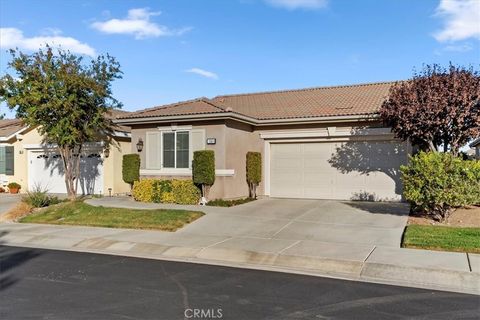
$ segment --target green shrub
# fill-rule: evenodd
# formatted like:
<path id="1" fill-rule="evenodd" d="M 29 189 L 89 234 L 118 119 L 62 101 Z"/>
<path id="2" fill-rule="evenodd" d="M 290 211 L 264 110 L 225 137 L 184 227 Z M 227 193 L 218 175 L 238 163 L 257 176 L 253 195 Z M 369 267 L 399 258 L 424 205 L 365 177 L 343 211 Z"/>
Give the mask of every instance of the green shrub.
<path id="1" fill-rule="evenodd" d="M 133 185 L 135 181 L 139 181 L 140 173 L 139 174 L 140 168 L 140 156 L 137 154 L 125 154 L 127 155 L 123 155 L 122 164 L 122 177 L 124 181 L 132 186 L 134 186 Z"/>
<path id="2" fill-rule="evenodd" d="M 132 191 L 132 195 L 136 201 L 148 202 L 165 203 L 188 204 L 198 204 L 200 197 L 200 190 L 195 186 L 191 180 L 169 180 L 148 179 L 144 179 L 135 182 Z"/>
<path id="3" fill-rule="evenodd" d="M 415 156 L 410 158 L 409 165 L 401 167 L 402 177 L 404 188 L 403 192 L 405 199 L 409 201 L 412 205 L 412 209 L 432 216 L 437 220 L 445 220 L 451 212 L 453 208 L 480 203 L 480 162 L 476 160 L 464 160 L 449 153 L 428 152 L 430 153 L 421 152 Z"/>
<path id="4" fill-rule="evenodd" d="M 172 180 L 172 191 L 175 201 L 175 203 L 180 204 L 198 204 L 200 197 L 200 191 L 196 185 L 190 180 Z"/>
<path id="5" fill-rule="evenodd" d="M 213 185 L 215 181 L 215 156 L 213 150 L 202 150 L 200 151 L 195 151 L 194 153 L 192 166 L 193 176 L 193 180 L 194 184 L 201 185 L 202 189 L 202 194 L 205 198 L 207 192 L 206 188 Z"/>
<path id="6" fill-rule="evenodd" d="M 137 201 L 148 202 L 153 202 L 153 193 L 154 189 L 153 187 L 156 180 L 154 179 L 141 179 L 143 180 L 135 181 L 133 185 L 132 194 L 133 198 Z"/>
<path id="7" fill-rule="evenodd" d="M 246 178 L 249 188 L 249 196 L 256 199 L 256 189 L 261 181 L 262 170 L 262 166 L 261 153 L 257 152 L 247 152 L 246 157 Z"/>
<path id="8" fill-rule="evenodd" d="M 243 199 L 228 200 L 220 199 L 216 199 L 208 202 L 207 205 L 209 206 L 226 207 L 230 207 L 234 206 L 239 205 L 250 202 L 256 200 L 252 198 L 241 198 Z"/>
<path id="9" fill-rule="evenodd" d="M 32 207 L 39 208 L 46 207 L 52 205 L 57 204 L 61 202 L 56 196 L 49 196 L 46 189 L 42 189 L 41 186 L 35 185 L 32 191 L 28 191 L 26 195 L 22 198 L 22 201 Z"/>
<path id="10" fill-rule="evenodd" d="M 153 184 L 153 192 L 152 201 L 156 203 L 158 203 L 167 202 L 163 200 L 165 192 L 166 193 L 171 193 L 172 191 L 172 184 L 171 180 L 155 180 Z M 164 198 L 167 199 L 167 197 Z"/>

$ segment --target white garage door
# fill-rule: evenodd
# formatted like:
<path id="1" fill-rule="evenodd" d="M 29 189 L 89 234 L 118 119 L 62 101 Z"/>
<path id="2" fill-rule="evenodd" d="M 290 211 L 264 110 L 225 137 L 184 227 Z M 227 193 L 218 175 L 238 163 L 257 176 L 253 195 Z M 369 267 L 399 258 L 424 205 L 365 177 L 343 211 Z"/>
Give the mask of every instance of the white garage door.
<path id="1" fill-rule="evenodd" d="M 271 144 L 270 191 L 272 197 L 356 200 L 401 200 L 401 185 L 399 167 L 407 161 L 407 155 L 404 143 L 379 141 L 362 141 L 358 142 L 292 143 Z"/>
<path id="2" fill-rule="evenodd" d="M 28 170 L 29 190 L 34 190 L 37 185 L 51 193 L 67 193 L 64 177 L 64 172 L 62 160 L 58 153 L 45 151 L 29 151 L 29 157 Z M 98 194 L 103 192 L 103 161 L 99 151 L 94 151 L 83 152 L 81 157 L 80 168 L 80 176 L 77 182 L 78 183 L 77 194 Z"/>

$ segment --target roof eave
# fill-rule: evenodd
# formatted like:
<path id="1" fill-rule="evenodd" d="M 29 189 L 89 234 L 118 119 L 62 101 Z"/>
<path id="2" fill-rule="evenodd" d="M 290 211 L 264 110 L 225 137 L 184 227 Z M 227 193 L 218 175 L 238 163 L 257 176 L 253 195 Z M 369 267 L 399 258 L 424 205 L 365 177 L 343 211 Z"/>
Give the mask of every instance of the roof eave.
<path id="1" fill-rule="evenodd" d="M 30 127 L 26 126 L 25 126 L 8 136 L 4 137 L 0 137 L 0 142 L 6 142 L 14 138 L 18 135 L 22 133 L 28 129 Z"/>
<path id="2" fill-rule="evenodd" d="M 193 121 L 197 120 L 202 121 L 226 119 L 231 119 L 257 126 L 274 125 L 297 124 L 345 122 L 353 122 L 375 120 L 379 120 L 379 114 L 373 114 L 352 115 L 334 116 L 311 117 L 295 118 L 267 119 L 257 119 L 236 113 L 232 112 L 226 112 L 224 113 L 194 114 L 190 115 L 160 116 L 119 119 L 115 119 L 114 123 L 126 125 L 143 124 L 178 121 L 179 122 Z"/>

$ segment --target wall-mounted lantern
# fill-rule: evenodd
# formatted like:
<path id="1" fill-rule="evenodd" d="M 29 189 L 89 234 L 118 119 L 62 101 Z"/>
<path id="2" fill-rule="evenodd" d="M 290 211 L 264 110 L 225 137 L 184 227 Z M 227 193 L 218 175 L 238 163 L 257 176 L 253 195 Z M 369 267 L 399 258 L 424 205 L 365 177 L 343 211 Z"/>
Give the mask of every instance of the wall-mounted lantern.
<path id="1" fill-rule="evenodd" d="M 140 138 L 139 137 L 137 144 L 136 143 L 137 150 L 138 152 L 142 152 L 144 144 L 142 139 Z"/>
<path id="2" fill-rule="evenodd" d="M 104 149 L 104 154 L 105 158 L 108 158 L 110 154 L 110 150 L 108 147 Z"/>

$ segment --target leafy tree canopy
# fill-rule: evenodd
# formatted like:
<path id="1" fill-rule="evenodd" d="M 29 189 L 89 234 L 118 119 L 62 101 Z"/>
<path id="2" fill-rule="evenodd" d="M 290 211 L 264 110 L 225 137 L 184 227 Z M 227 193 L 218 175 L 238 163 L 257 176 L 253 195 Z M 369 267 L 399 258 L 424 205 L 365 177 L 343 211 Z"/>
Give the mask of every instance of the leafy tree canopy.
<path id="1" fill-rule="evenodd" d="M 436 151 L 443 145 L 444 150 L 457 154 L 460 147 L 480 134 L 480 73 L 472 68 L 466 68 L 450 64 L 447 69 L 435 64 L 425 66 L 422 71 L 414 73 L 412 79 L 395 84 L 390 90 L 389 97 L 382 105 L 380 113 L 385 123 L 391 127 L 396 136 L 407 141 L 407 139 L 425 149 Z"/>
<path id="2" fill-rule="evenodd" d="M 120 103 L 112 96 L 111 84 L 113 80 L 121 78 L 120 64 L 112 57 L 101 55 L 87 63 L 82 56 L 78 56 L 63 50 L 55 50 L 48 46 L 30 55 L 17 50 L 10 50 L 12 58 L 8 66 L 16 72 L 15 76 L 8 74 L 0 79 L 0 99 L 6 102 L 8 107 L 16 111 L 17 118 L 22 118 L 26 124 L 37 127 L 47 143 L 53 143 L 57 145 L 65 167 L 65 177 L 68 194 L 75 198 L 76 188 L 74 181 L 79 175 L 79 155 L 85 142 L 104 140 L 109 141 L 113 128 L 112 119 L 106 115 L 111 109 L 122 107 Z"/>

